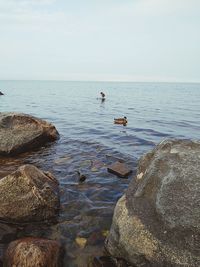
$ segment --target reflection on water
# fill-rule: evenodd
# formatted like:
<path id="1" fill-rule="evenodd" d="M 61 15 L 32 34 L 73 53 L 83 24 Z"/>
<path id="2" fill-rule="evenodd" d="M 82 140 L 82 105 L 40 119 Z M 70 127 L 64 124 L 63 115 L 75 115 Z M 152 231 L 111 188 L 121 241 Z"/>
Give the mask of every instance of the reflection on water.
<path id="1" fill-rule="evenodd" d="M 0 223 L 0 254 L 2 254 L 6 244 L 17 238 L 25 236 L 37 236 L 60 240 L 66 248 L 66 253 L 64 266 L 79 266 L 84 267 L 89 258 L 93 255 L 101 255 L 103 248 L 103 241 L 110 227 L 114 208 L 117 201 L 126 189 L 130 179 L 120 179 L 107 172 L 106 166 L 119 159 L 127 163 L 133 170 L 133 176 L 136 170 L 137 159 L 144 153 L 152 148 L 164 138 L 193 138 L 198 139 L 198 133 L 200 129 L 200 118 L 199 113 L 200 85 L 196 84 L 111 83 L 62 82 L 17 82 L 1 81 L 0 86 L 5 95 L 0 98 L 0 111 L 18 111 L 34 115 L 52 122 L 57 128 L 61 136 L 60 140 L 39 150 L 23 154 L 15 158 L 0 159 L 0 179 L 24 163 L 31 163 L 42 169 L 52 172 L 60 182 L 60 192 L 61 202 L 60 215 L 56 224 L 12 225 Z M 127 127 L 116 125 L 113 122 L 114 117 L 128 117 Z M 96 98 L 99 94 L 99 88 L 104 88 L 107 98 L 104 102 Z M 77 237 L 86 239 L 85 247 L 81 248 L 77 242 Z M 79 182 L 78 170 L 87 178 L 83 183 Z"/>

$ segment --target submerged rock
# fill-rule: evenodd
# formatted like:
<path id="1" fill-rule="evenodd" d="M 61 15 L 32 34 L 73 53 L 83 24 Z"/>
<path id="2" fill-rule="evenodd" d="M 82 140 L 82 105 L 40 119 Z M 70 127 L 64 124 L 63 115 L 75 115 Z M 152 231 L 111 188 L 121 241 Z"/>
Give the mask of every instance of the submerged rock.
<path id="1" fill-rule="evenodd" d="M 117 267 L 117 266 L 109 256 L 101 256 L 99 257 L 95 257 L 89 262 L 88 267 Z"/>
<path id="2" fill-rule="evenodd" d="M 126 164 L 118 161 L 107 167 L 108 172 L 112 173 L 122 178 L 127 178 L 128 176 L 132 171 Z"/>
<path id="3" fill-rule="evenodd" d="M 59 203 L 58 188 L 58 183 L 56 179 L 49 173 L 43 172 L 31 164 L 22 166 L 16 171 L 5 177 L 0 180 L 0 219 L 6 221 L 15 223 L 18 222 L 31 222 L 48 220 L 54 217 L 58 214 Z"/>
<path id="4" fill-rule="evenodd" d="M 60 137 L 55 127 L 51 124 L 43 120 L 34 117 L 29 115 L 17 113 L 0 113 L 0 155 L 15 155 L 41 146 L 48 142 L 54 141 Z"/>
<path id="5" fill-rule="evenodd" d="M 101 256 L 97 257 L 94 257 L 92 260 L 91 258 L 88 264 L 88 267 L 136 267 L 130 265 L 122 259 L 119 259 L 113 258 L 109 256 Z"/>
<path id="6" fill-rule="evenodd" d="M 133 264 L 144 267 L 151 266 L 155 267 L 176 266 L 198 267 L 200 262 L 200 173 L 199 169 L 200 163 L 200 142 L 175 140 L 173 141 L 165 141 L 160 144 L 151 152 L 143 156 L 140 160 L 137 175 L 131 182 L 126 193 L 117 203 L 114 214 L 110 233 L 106 242 L 106 248 L 112 256 L 121 257 Z"/>
<path id="7" fill-rule="evenodd" d="M 1 92 L 0 90 L 0 95 L 5 95 Z"/>
<path id="8" fill-rule="evenodd" d="M 87 240 L 86 238 L 80 237 L 76 237 L 75 241 L 78 246 L 82 249 L 86 246 Z"/>
<path id="9" fill-rule="evenodd" d="M 57 267 L 61 267 L 61 260 L 62 252 L 61 245 L 56 241 L 46 239 L 29 237 L 28 238 L 24 238 L 14 241 L 10 243 L 5 254 L 4 261 L 4 267 L 14 267 L 12 266 L 21 267 Z"/>

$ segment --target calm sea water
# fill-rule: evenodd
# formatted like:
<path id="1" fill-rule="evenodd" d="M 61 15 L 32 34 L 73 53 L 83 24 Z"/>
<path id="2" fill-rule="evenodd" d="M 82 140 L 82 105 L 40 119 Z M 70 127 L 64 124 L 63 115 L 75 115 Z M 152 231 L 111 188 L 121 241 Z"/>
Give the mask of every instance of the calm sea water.
<path id="1" fill-rule="evenodd" d="M 106 232 L 110 227 L 114 207 L 116 202 L 126 189 L 130 179 L 121 179 L 107 172 L 106 166 L 119 159 L 125 161 L 133 170 L 134 175 L 139 157 L 148 151 L 165 138 L 199 139 L 200 125 L 200 84 L 156 83 L 125 83 L 103 82 L 69 82 L 37 81 L 0 81 L 0 89 L 5 95 L 0 97 L 0 112 L 11 111 L 27 113 L 52 122 L 58 130 L 61 137 L 58 142 L 31 153 L 26 153 L 14 159 L 0 160 L 1 166 L 0 173 L 1 177 L 25 163 L 32 163 L 41 169 L 51 171 L 60 182 L 61 206 L 59 221 L 54 225 L 39 225 L 15 226 L 0 224 L 0 235 L 1 255 L 8 241 L 24 236 L 40 236 L 58 240 L 62 242 L 67 251 L 64 261 L 65 266 L 74 266 L 85 267 L 90 257 L 103 253 L 103 239 Z M 112 122 L 115 117 L 128 117 L 128 126 L 116 125 Z M 78 183 L 77 169 L 88 177 L 83 184 Z M 77 237 L 88 239 L 85 248 L 81 248 L 76 242 Z M 99 99 L 101 91 L 105 92 L 107 99 L 103 102 Z"/>

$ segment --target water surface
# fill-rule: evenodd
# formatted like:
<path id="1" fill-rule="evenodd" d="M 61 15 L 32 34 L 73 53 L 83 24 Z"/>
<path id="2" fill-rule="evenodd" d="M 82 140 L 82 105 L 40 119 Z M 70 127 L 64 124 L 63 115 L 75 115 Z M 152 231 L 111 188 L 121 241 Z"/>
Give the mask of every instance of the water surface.
<path id="1" fill-rule="evenodd" d="M 51 171 L 60 182 L 61 208 L 58 223 L 51 225 L 39 225 L 15 226 L 0 224 L 0 246 L 2 254 L 7 242 L 23 236 L 37 236 L 60 240 L 66 248 L 65 266 L 73 266 L 85 267 L 89 257 L 103 253 L 103 240 L 110 227 L 114 208 L 117 201 L 126 189 L 131 178 L 135 173 L 138 158 L 166 138 L 199 139 L 200 125 L 200 84 L 156 83 L 73 82 L 31 81 L 0 81 L 0 89 L 5 95 L 0 97 L 0 112 L 11 111 L 27 113 L 52 122 L 60 133 L 60 140 L 37 151 L 26 153 L 15 158 L 5 160 L 1 159 L 0 178 L 25 163 L 31 163 L 44 170 Z M 133 170 L 133 175 L 127 179 L 121 179 L 107 172 L 106 166 L 119 159 L 127 163 Z M 112 122 L 115 117 L 128 117 L 128 126 L 116 125 Z M 80 248 L 74 240 L 78 237 L 82 237 L 88 240 L 84 249 Z M 86 182 L 80 184 L 78 180 L 77 169 L 87 176 Z M 99 99 L 101 91 L 105 92 L 107 99 L 103 102 Z"/>

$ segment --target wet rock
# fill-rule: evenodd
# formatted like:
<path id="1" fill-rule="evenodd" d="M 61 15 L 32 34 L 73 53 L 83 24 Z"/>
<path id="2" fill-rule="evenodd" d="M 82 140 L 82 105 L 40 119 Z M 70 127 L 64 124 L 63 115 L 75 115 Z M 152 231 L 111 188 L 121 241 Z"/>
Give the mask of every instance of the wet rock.
<path id="1" fill-rule="evenodd" d="M 93 172 L 98 172 L 98 169 L 96 167 L 92 167 L 91 170 Z"/>
<path id="2" fill-rule="evenodd" d="M 199 168 L 200 164 L 200 142 L 177 140 L 173 141 L 165 141 L 160 144 L 152 151 L 141 158 L 136 177 L 132 180 L 126 193 L 117 203 L 110 232 L 106 242 L 106 247 L 109 252 L 113 256 L 125 258 L 129 262 L 138 266 L 145 266 L 162 267 L 167 266 L 176 267 L 181 266 L 194 267 L 198 267 L 200 262 L 200 176 Z"/>
<path id="3" fill-rule="evenodd" d="M 16 239 L 17 234 L 16 227 L 12 225 L 9 225 L 4 223 L 0 223 L 0 252 L 1 250 L 1 245 L 3 244 L 7 244 L 13 240 Z"/>
<path id="4" fill-rule="evenodd" d="M 48 142 L 58 140 L 59 135 L 55 127 L 51 124 L 43 120 L 25 114 L 15 113 L 0 113 L 0 155 L 6 156 L 7 155 L 14 155 L 37 148 L 43 145 Z"/>
<path id="5" fill-rule="evenodd" d="M 86 246 L 87 240 L 86 238 L 80 237 L 76 237 L 75 241 L 78 246 L 82 249 Z"/>
<path id="6" fill-rule="evenodd" d="M 24 165 L 19 168 L 14 172 L 0 180 L 0 219 L 5 221 L 12 222 L 31 222 L 48 220 L 55 217 L 58 213 L 59 203 L 58 187 L 58 183 L 56 179 L 49 173 L 43 172 L 34 166 L 32 165 Z"/>
<path id="7" fill-rule="evenodd" d="M 125 261 L 122 259 L 117 258 L 113 258 L 109 256 L 98 256 L 100 257 L 95 257 L 89 261 L 91 262 L 88 263 L 88 267 L 136 267 L 134 266 L 129 264 Z"/>
<path id="8" fill-rule="evenodd" d="M 4 261 L 4 267 L 46 267 L 61 267 L 61 261 L 62 249 L 60 244 L 56 241 L 39 238 L 28 237 L 30 238 L 24 238 L 14 241 L 10 243 L 5 254 Z"/>
<path id="9" fill-rule="evenodd" d="M 88 265 L 88 267 L 117 267 L 117 266 L 113 261 L 111 257 L 107 256 L 101 256 L 99 257 L 94 257 Z"/>
<path id="10" fill-rule="evenodd" d="M 79 165 L 81 168 L 86 167 L 90 167 L 92 165 L 92 161 L 90 160 L 85 160 L 81 162 L 80 163 Z"/>
<path id="11" fill-rule="evenodd" d="M 122 178 L 124 178 L 128 176 L 132 171 L 125 163 L 122 163 L 118 161 L 113 164 L 109 166 L 108 165 L 107 171 L 108 169 L 108 172 L 112 173 Z"/>
<path id="12" fill-rule="evenodd" d="M 0 95 L 5 95 L 1 92 L 0 90 Z"/>
<path id="13" fill-rule="evenodd" d="M 98 170 L 101 168 L 105 166 L 105 163 L 99 160 L 92 160 L 92 168 L 94 168 Z"/>
<path id="14" fill-rule="evenodd" d="M 66 164 L 66 161 L 67 163 L 70 159 L 71 161 L 71 156 L 63 156 L 59 158 L 58 158 L 53 162 L 58 165 Z"/>
<path id="15" fill-rule="evenodd" d="M 105 236 L 101 233 L 103 232 L 97 231 L 95 232 L 93 232 L 89 237 L 87 240 L 87 245 L 94 245 L 92 246 L 102 244 L 105 239 Z"/>

